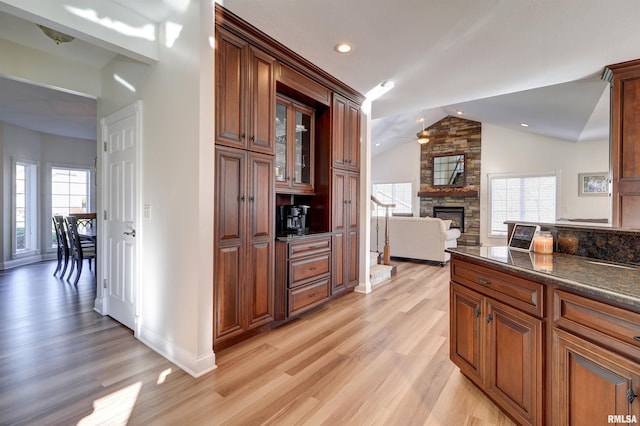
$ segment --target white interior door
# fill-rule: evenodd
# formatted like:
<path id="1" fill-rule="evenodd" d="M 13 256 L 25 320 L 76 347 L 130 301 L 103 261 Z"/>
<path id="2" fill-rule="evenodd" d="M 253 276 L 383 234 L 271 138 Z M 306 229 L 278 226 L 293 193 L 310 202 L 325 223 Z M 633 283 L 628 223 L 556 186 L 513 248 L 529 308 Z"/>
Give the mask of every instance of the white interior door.
<path id="1" fill-rule="evenodd" d="M 103 227 L 104 231 L 101 244 L 103 265 L 103 293 L 104 313 L 112 317 L 126 326 L 136 331 L 137 313 L 137 257 L 136 228 L 139 220 L 138 191 L 138 170 L 141 118 L 141 103 L 137 103 L 102 120 L 103 140 Z"/>

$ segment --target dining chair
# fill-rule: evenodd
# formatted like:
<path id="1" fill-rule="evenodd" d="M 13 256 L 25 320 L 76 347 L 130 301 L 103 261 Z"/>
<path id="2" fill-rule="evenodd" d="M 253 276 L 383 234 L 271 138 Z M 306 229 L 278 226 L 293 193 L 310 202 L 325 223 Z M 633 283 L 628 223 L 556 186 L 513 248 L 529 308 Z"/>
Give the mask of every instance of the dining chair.
<path id="1" fill-rule="evenodd" d="M 58 263 L 53 275 L 55 275 L 59 272 L 61 272 L 60 277 L 63 277 L 67 269 L 69 260 L 69 245 L 65 229 L 64 220 L 63 215 L 54 215 L 52 218 L 53 225 L 56 233 L 57 247 L 57 257 Z"/>
<path id="2" fill-rule="evenodd" d="M 76 271 L 74 285 L 77 285 L 82 271 L 83 264 L 83 260 L 88 258 L 90 270 L 91 268 L 91 260 L 95 258 L 96 254 L 95 245 L 86 243 L 81 241 L 78 231 L 77 218 L 73 216 L 68 216 L 64 218 L 69 238 L 70 254 L 72 259 L 71 268 L 67 277 L 68 282 L 75 269 Z"/>

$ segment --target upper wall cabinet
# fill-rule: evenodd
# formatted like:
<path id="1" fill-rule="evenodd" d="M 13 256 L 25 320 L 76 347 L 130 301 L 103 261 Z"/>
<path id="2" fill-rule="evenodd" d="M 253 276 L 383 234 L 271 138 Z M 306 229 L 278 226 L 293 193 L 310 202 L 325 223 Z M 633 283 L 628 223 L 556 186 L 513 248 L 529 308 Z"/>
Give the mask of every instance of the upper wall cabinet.
<path id="1" fill-rule="evenodd" d="M 332 150 L 333 166 L 339 168 L 357 171 L 359 170 L 360 147 L 360 106 L 353 102 L 337 94 L 334 94 L 333 103 L 333 135 Z"/>
<path id="2" fill-rule="evenodd" d="M 275 101 L 274 58 L 223 29 L 216 28 L 216 143 L 268 154 L 275 154 L 275 133 L 273 118 L 275 114 Z"/>
<path id="3" fill-rule="evenodd" d="M 314 194 L 314 134 L 315 118 L 313 109 L 283 97 L 278 96 L 276 104 L 276 118 L 275 122 L 276 134 L 276 153 L 275 164 L 276 190 L 281 193 Z"/>

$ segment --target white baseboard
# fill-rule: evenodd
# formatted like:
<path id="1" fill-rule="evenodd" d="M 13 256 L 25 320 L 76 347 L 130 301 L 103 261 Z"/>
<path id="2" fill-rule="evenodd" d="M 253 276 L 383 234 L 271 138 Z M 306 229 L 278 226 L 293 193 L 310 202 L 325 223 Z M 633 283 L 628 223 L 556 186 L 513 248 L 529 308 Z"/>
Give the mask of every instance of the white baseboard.
<path id="1" fill-rule="evenodd" d="M 43 259 L 43 255 L 39 254 L 28 256 L 20 257 L 0 263 L 0 270 L 4 270 L 26 265 L 41 262 Z"/>
<path id="2" fill-rule="evenodd" d="M 139 340 L 195 378 L 197 378 L 217 368 L 215 361 L 215 354 L 212 350 L 208 353 L 201 356 L 197 356 L 175 345 L 175 343 L 170 341 L 151 330 L 144 327 L 140 327 L 140 334 L 136 336 Z"/>

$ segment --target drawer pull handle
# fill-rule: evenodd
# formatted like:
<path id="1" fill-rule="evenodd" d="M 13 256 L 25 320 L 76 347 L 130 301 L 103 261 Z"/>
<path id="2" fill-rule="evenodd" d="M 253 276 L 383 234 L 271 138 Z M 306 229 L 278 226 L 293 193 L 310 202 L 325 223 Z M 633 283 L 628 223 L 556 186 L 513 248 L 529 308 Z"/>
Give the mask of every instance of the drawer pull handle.
<path id="1" fill-rule="evenodd" d="M 314 265 L 313 267 L 310 267 L 309 270 L 311 271 L 315 271 L 317 269 Z"/>
<path id="2" fill-rule="evenodd" d="M 629 403 L 630 405 L 638 396 L 633 390 L 632 388 L 628 388 L 626 395 Z"/>
<path id="3" fill-rule="evenodd" d="M 476 307 L 475 312 L 476 319 L 477 317 L 478 319 L 481 314 L 480 308 L 478 307 Z"/>
<path id="4" fill-rule="evenodd" d="M 483 285 L 489 285 L 492 283 L 489 281 L 485 280 L 481 278 L 478 278 L 477 282 Z"/>
<path id="5" fill-rule="evenodd" d="M 487 315 L 486 319 L 487 323 L 489 323 L 493 320 L 493 316 L 491 315 Z"/>
<path id="6" fill-rule="evenodd" d="M 311 293 L 313 294 L 309 294 L 308 298 L 315 298 L 316 294 L 317 293 Z"/>
<path id="7" fill-rule="evenodd" d="M 634 336 L 634 340 L 639 341 L 640 343 L 640 336 Z"/>

